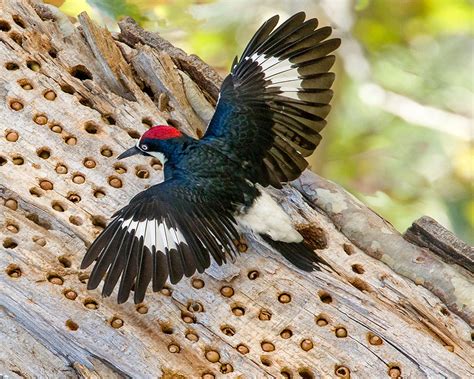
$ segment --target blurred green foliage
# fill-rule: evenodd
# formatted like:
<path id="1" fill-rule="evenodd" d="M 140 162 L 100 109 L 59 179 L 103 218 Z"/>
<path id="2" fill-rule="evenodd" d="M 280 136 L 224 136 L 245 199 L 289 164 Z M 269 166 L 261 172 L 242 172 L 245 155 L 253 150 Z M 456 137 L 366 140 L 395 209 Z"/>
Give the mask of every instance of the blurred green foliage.
<path id="1" fill-rule="evenodd" d="M 145 28 L 159 32 L 165 37 L 188 52 L 197 54 L 225 74 L 234 56 L 240 52 L 261 22 L 276 12 L 284 17 L 301 10 L 319 18 L 323 24 L 346 17 L 350 32 L 361 45 L 371 68 L 371 79 L 384 88 L 421 103 L 472 119 L 474 115 L 474 57 L 474 13 L 472 0 L 360 0 L 353 2 L 346 0 L 334 0 L 331 6 L 326 8 L 314 0 L 264 0 L 257 3 L 250 0 L 231 1 L 227 0 L 66 0 L 61 8 L 70 15 L 75 15 L 84 10 L 91 12 L 94 18 L 112 29 L 116 28 L 115 20 L 126 15 L 132 16 Z M 474 178 L 474 147 L 465 140 L 447 133 L 408 123 L 400 118 L 364 101 L 361 95 L 362 80 L 347 73 L 339 63 L 335 68 L 337 75 L 333 108 L 322 144 L 310 160 L 314 171 L 341 184 L 390 221 L 401 231 L 405 230 L 413 220 L 425 214 L 432 216 L 467 241 L 474 242 L 474 204 L 472 183 Z M 328 18 L 324 11 L 339 12 Z"/>

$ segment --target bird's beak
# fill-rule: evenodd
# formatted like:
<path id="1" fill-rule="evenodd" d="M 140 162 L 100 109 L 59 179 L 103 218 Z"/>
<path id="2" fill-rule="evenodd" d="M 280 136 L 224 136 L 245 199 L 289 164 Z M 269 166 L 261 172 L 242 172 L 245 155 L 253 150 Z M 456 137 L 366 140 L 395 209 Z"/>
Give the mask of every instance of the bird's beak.
<path id="1" fill-rule="evenodd" d="M 138 154 L 140 154 L 142 153 L 140 149 L 135 146 L 133 146 L 122 153 L 116 158 L 119 159 L 119 160 L 125 158 Z"/>

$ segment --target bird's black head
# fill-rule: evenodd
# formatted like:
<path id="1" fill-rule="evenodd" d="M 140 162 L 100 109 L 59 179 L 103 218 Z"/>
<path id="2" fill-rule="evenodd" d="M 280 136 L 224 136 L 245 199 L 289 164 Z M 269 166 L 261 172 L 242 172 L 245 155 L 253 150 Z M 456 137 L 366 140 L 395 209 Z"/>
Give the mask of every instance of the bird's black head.
<path id="1" fill-rule="evenodd" d="M 136 145 L 120 154 L 117 158 L 121 159 L 138 154 L 152 156 L 159 159 L 164 164 L 171 149 L 174 144 L 169 142 L 174 142 L 183 138 L 185 136 L 177 129 L 168 125 L 158 125 L 151 128 L 144 133 L 139 140 Z"/>

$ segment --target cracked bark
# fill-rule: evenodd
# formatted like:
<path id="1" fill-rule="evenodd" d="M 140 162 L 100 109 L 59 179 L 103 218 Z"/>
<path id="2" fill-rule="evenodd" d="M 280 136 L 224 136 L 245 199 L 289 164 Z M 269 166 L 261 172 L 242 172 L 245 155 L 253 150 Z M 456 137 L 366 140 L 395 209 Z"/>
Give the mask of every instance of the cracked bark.
<path id="1" fill-rule="evenodd" d="M 189 56 L 155 34 L 140 29 L 130 18 L 121 22 L 121 35 L 111 35 L 92 23 L 85 14 L 80 17 L 82 32 L 55 8 L 32 1 L 0 0 L 0 112 L 2 116 L 2 137 L 0 141 L 0 287 L 0 374 L 12 377 L 200 377 L 206 373 L 229 377 L 279 377 L 283 371 L 331 378 L 350 372 L 351 377 L 382 377 L 399 369 L 404 377 L 473 377 L 471 339 L 472 303 L 462 298 L 472 286 L 472 278 L 466 269 L 440 261 L 430 251 L 408 243 L 384 221 L 337 186 L 309 172 L 282 191 L 272 191 L 298 227 L 330 264 L 333 270 L 311 274 L 299 272 L 282 260 L 280 255 L 249 239 L 249 250 L 232 265 L 211 267 L 204 275 L 198 275 L 158 294 L 149 293 L 145 303 L 137 307 L 129 303 L 119 306 L 111 299 L 101 299 L 98 291 L 85 291 L 86 273 L 77 270 L 87 243 L 91 242 L 110 215 L 136 193 L 163 178 L 156 162 L 137 157 L 119 164 L 114 158 L 151 124 L 172 122 L 188 134 L 201 135 L 210 116 L 221 80 L 214 70 L 196 57 Z M 214 363 L 205 358 L 210 349 L 219 352 L 220 360 Z M 300 346 L 303 340 L 312 340 L 313 347 L 307 351 Z M 223 295 L 223 286 L 232 286 L 233 296 Z M 281 294 L 289 295 L 289 303 L 278 300 Z M 244 355 L 238 349 L 243 344 L 250 350 Z M 47 91 L 55 91 L 54 100 L 46 98 Z M 87 132 L 87 125 L 94 125 L 96 132 Z M 73 71 L 82 66 L 88 71 Z M 198 303 L 198 312 L 191 305 Z"/>

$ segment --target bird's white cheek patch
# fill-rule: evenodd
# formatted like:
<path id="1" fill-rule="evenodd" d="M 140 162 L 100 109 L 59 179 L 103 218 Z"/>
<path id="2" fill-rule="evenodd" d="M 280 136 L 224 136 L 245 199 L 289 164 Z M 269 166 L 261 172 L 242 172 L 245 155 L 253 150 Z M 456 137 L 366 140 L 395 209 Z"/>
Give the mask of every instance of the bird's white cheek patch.
<path id="1" fill-rule="evenodd" d="M 274 200 L 265 192 L 261 189 L 261 195 L 254 202 L 252 206 L 248 209 L 246 213 L 236 216 L 237 221 L 242 225 L 251 229 L 253 232 L 261 234 L 266 234 L 276 241 L 280 241 L 289 243 L 294 242 L 302 242 L 303 238 L 293 227 L 290 218 Z"/>

